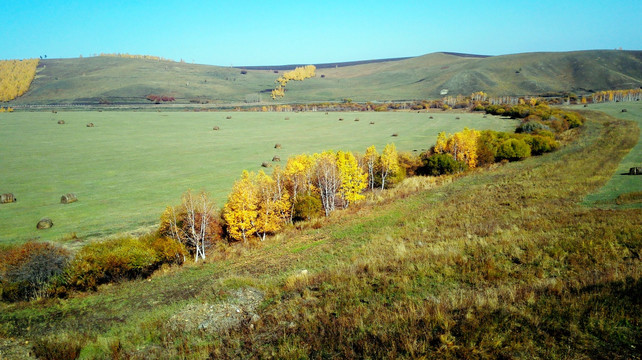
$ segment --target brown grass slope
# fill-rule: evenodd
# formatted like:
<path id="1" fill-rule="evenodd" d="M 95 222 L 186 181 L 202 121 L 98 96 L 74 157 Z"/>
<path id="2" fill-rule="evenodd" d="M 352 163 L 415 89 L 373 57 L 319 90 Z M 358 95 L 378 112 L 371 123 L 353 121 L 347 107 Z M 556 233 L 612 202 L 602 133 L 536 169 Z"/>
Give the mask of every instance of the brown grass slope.
<path id="1" fill-rule="evenodd" d="M 285 102 L 309 102 L 340 101 L 346 97 L 358 101 L 430 99 L 439 98 L 441 89 L 448 89 L 450 95 L 466 95 L 481 90 L 493 95 L 529 95 L 566 91 L 585 93 L 599 90 L 636 88 L 642 85 L 642 51 L 593 50 L 589 51 L 550 53 L 529 53 L 480 58 L 466 57 L 443 53 L 437 53 L 401 60 L 319 69 L 315 78 L 288 84 Z M 150 94 L 174 96 L 178 103 L 188 103 L 192 100 L 205 100 L 215 103 L 242 103 L 261 94 L 263 101 L 271 103 L 269 92 L 275 86 L 274 82 L 279 75 L 270 70 L 247 70 L 245 74 L 240 74 L 242 69 L 161 61 L 105 57 L 78 59 L 51 59 L 41 61 L 38 75 L 27 94 L 14 101 L 15 104 L 98 103 L 102 100 L 117 103 L 147 103 L 145 97 Z"/>
<path id="2" fill-rule="evenodd" d="M 259 248 L 231 250 L 205 265 L 187 267 L 163 276 L 104 287 L 97 292 L 61 301 L 26 304 L 0 304 L 0 335 L 40 342 L 42 338 L 62 345 L 80 339 L 85 358 L 413 358 L 525 358 L 622 359 L 637 358 L 642 337 L 642 210 L 603 211 L 577 205 L 585 195 L 602 186 L 637 139 L 635 124 L 590 111 L 586 127 L 566 134 L 573 142 L 554 153 L 490 170 L 481 170 L 450 184 L 401 199 L 353 209 L 336 215 L 318 230 L 290 231 L 264 242 Z M 266 296 L 257 310 L 258 320 L 221 331 L 198 329 L 183 331 L 174 327 L 176 314 L 189 314 L 185 309 L 223 303 L 234 304 L 235 288 L 259 288 Z M 177 321 L 199 322 L 199 318 L 185 317 Z M 310 275 L 296 275 L 305 268 Z"/>

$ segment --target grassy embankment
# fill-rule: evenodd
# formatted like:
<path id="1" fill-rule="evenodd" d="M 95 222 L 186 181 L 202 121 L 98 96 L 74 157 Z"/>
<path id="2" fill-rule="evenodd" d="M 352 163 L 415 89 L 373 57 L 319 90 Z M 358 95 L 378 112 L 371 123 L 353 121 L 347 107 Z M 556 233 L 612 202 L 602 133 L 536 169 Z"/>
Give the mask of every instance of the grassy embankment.
<path id="1" fill-rule="evenodd" d="M 449 184 L 402 199 L 335 214 L 320 230 L 288 231 L 252 249 L 232 249 L 205 264 L 178 269 L 151 279 L 101 287 L 97 293 L 30 304 L 1 304 L 1 334 L 41 344 L 44 338 L 59 344 L 84 346 L 81 357 L 186 358 L 226 357 L 399 358 L 636 358 L 642 338 L 642 261 L 642 214 L 640 208 L 607 211 L 579 206 L 583 198 L 607 182 L 626 151 L 637 143 L 636 124 L 592 112 L 585 127 L 566 134 L 575 141 L 554 153 L 476 173 Z M 212 319 L 207 310 L 226 306 L 233 318 L 236 309 L 247 309 L 237 289 L 258 288 L 265 297 L 254 311 L 259 317 L 219 332 L 213 325 L 199 330 L 197 325 Z"/>
<path id="2" fill-rule="evenodd" d="M 255 171 L 261 169 L 261 162 L 271 163 L 273 155 L 279 155 L 283 163 L 293 154 L 320 152 L 328 149 L 364 152 L 369 145 L 376 145 L 380 152 L 386 144 L 394 142 L 400 151 L 420 150 L 433 145 L 439 131 L 456 132 L 466 127 L 512 131 L 516 121 L 491 117 L 483 118 L 481 114 L 438 113 L 434 114 L 399 113 L 221 113 L 147 112 L 16 112 L 9 114 L 0 114 L 0 193 L 11 192 L 18 198 L 16 203 L 0 205 L 0 244 L 19 243 L 31 238 L 46 240 L 70 239 L 73 233 L 82 239 L 105 236 L 155 225 L 165 207 L 179 203 L 181 194 L 188 189 L 209 191 L 219 206 L 223 205 L 234 182 L 244 169 Z M 55 226 L 45 231 L 36 229 L 36 223 L 43 217 L 51 217 Z M 67 205 L 60 204 L 60 197 L 67 193 L 75 193 L 80 201 Z M 96 124 L 92 129 L 85 126 L 90 122 Z M 274 149 L 276 143 L 282 144 L 282 149 Z M 64 120 L 66 125 L 58 125 L 57 120 Z M 211 130 L 219 125 L 220 131 Z"/>

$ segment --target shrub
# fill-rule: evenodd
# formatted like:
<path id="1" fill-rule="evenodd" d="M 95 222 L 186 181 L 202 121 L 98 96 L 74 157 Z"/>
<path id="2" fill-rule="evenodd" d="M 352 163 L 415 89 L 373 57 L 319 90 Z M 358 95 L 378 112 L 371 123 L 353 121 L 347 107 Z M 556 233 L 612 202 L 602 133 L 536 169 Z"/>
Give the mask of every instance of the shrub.
<path id="1" fill-rule="evenodd" d="M 463 171 L 466 167 L 465 163 L 457 161 L 453 158 L 453 156 L 447 153 L 442 154 L 435 154 L 426 158 L 425 158 L 423 167 L 420 169 L 420 173 L 424 175 L 437 176 L 447 174 L 451 174 Z"/>
<path id="2" fill-rule="evenodd" d="M 559 146 L 558 142 L 551 137 L 539 135 L 533 135 L 523 140 L 530 146 L 532 156 L 533 155 L 539 155 L 556 150 Z"/>
<path id="3" fill-rule="evenodd" d="M 565 112 L 563 116 L 564 119 L 568 122 L 569 128 L 574 128 L 583 125 L 584 119 L 582 116 L 577 113 L 573 112 Z"/>
<path id="4" fill-rule="evenodd" d="M 0 279 L 2 286 L 1 294 L 3 299 L 11 301 L 26 300 L 48 296 L 49 287 L 55 278 L 62 274 L 70 258 L 70 253 L 65 249 L 50 243 L 28 242 L 18 247 L 11 249 L 2 255 L 0 259 Z"/>
<path id="5" fill-rule="evenodd" d="M 527 143 L 524 140 L 511 138 L 506 140 L 502 142 L 497 151 L 496 158 L 498 161 L 505 160 L 514 161 L 521 160 L 530 156 L 531 154 L 531 150 Z"/>
<path id="6" fill-rule="evenodd" d="M 311 194 L 306 194 L 298 197 L 294 205 L 294 220 L 300 221 L 305 220 L 309 220 L 321 216 L 322 212 L 322 206 L 321 202 L 319 198 Z"/>
<path id="7" fill-rule="evenodd" d="M 547 126 L 536 121 L 527 121 L 519 125 L 515 131 L 517 133 L 536 133 L 542 130 L 549 130 L 548 126 Z"/>
<path id="8" fill-rule="evenodd" d="M 398 162 L 400 167 L 403 168 L 405 175 L 412 176 L 416 175 L 417 171 L 422 165 L 421 159 L 420 159 L 412 154 L 407 152 L 398 152 Z"/>
<path id="9" fill-rule="evenodd" d="M 165 263 L 182 263 L 186 252 L 185 248 L 174 240 L 169 238 L 148 236 L 140 238 L 124 238 L 93 243 L 82 248 L 67 269 L 67 282 L 69 286 L 78 290 L 95 289 L 98 285 L 123 279 L 129 279 L 148 276 L 155 270 Z"/>

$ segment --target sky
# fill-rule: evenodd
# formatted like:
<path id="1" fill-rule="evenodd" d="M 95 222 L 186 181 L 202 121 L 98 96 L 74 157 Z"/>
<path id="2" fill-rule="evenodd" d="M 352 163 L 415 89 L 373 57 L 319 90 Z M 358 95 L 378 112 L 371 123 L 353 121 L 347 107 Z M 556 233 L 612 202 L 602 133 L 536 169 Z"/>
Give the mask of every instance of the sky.
<path id="1" fill-rule="evenodd" d="M 371 1 L 331 0 L 324 1 L 288 0 L 275 1 L 131 0 L 90 1 L 61 0 L 0 0 L 0 59 L 15 59 L 43 57 L 60 58 L 86 57 L 101 53 L 122 53 L 158 56 L 178 61 L 222 66 L 308 64 L 417 56 L 440 51 L 490 55 L 501 55 L 527 52 L 607 49 L 642 50 L 642 0 L 578 0 L 498 1 L 494 0 L 428 1 L 403 0 Z"/>

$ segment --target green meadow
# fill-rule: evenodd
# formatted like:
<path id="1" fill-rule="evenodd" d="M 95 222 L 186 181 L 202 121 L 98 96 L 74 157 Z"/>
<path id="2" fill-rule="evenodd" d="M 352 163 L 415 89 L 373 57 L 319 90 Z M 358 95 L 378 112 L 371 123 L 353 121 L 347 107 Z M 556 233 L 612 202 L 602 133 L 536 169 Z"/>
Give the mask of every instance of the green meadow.
<path id="1" fill-rule="evenodd" d="M 222 206 L 233 183 L 244 169 L 258 171 L 277 154 L 282 160 L 281 166 L 293 154 L 318 152 L 329 149 L 364 152 L 367 146 L 375 144 L 380 152 L 386 144 L 394 142 L 400 151 L 420 151 L 433 145 L 439 131 L 456 132 L 466 127 L 480 129 L 512 130 L 517 125 L 515 121 L 480 114 L 391 112 L 387 113 L 326 113 L 174 112 L 79 112 L 20 112 L 0 114 L 0 193 L 12 193 L 19 199 L 16 203 L 0 205 L 0 241 L 3 246 L 32 239 L 53 240 L 98 238 L 120 233 L 147 229 L 155 225 L 166 206 L 178 204 L 182 193 L 188 189 L 205 190 Z M 43 217 L 50 217 L 55 225 L 50 230 L 36 230 L 36 223 Z M 60 204 L 60 197 L 67 193 L 75 193 L 80 201 L 70 204 Z M 282 144 L 282 149 L 275 149 L 276 143 Z M 86 127 L 91 121 L 96 127 Z M 64 119 L 65 125 L 56 124 Z"/>
<path id="2" fill-rule="evenodd" d="M 622 119 L 633 121 L 637 123 L 638 142 L 631 150 L 627 152 L 609 181 L 598 191 L 587 196 L 584 201 L 584 204 L 594 206 L 609 208 L 617 207 L 620 208 L 642 208 L 642 201 L 637 197 L 635 201 L 619 204 L 615 203 L 618 196 L 623 195 L 642 192 L 642 176 L 628 176 L 630 167 L 642 167 L 642 134 L 639 129 L 642 128 L 642 105 L 638 102 L 634 103 L 627 102 L 623 103 L 613 103 L 595 104 L 589 105 L 588 109 L 601 111 L 612 116 Z M 627 112 L 621 112 L 624 108 Z"/>

